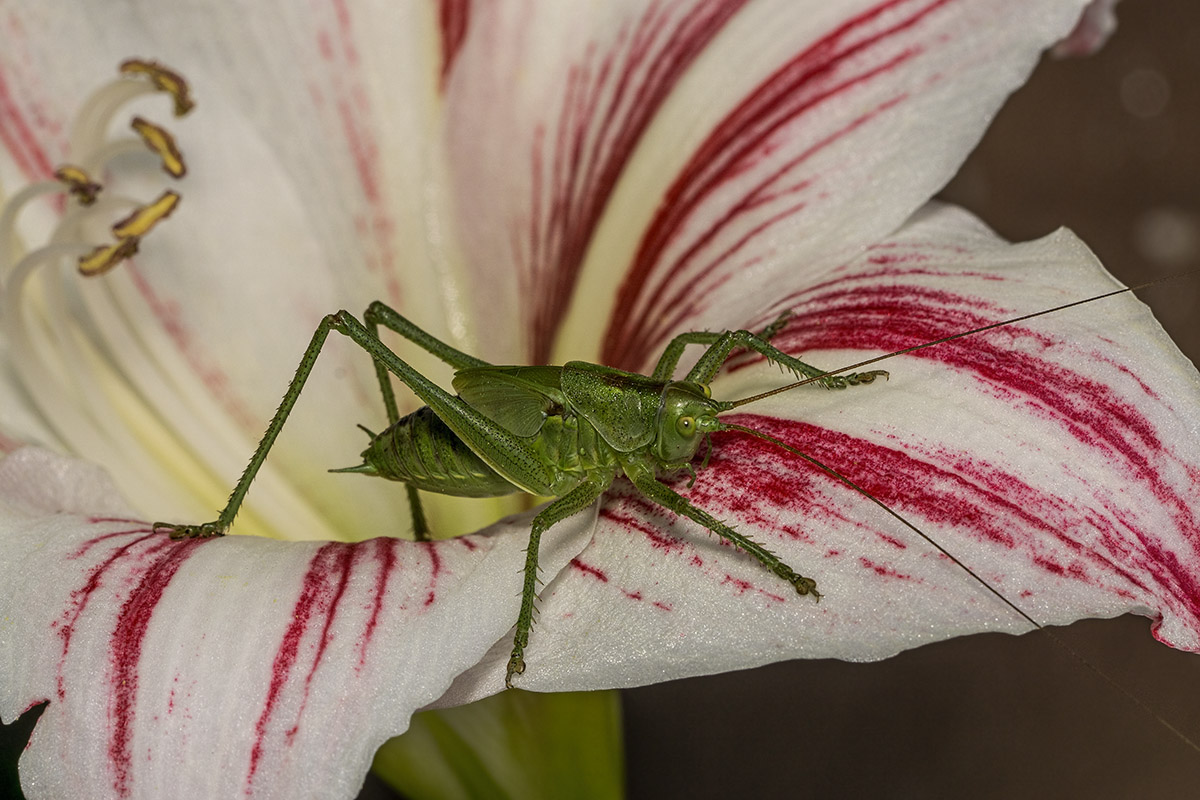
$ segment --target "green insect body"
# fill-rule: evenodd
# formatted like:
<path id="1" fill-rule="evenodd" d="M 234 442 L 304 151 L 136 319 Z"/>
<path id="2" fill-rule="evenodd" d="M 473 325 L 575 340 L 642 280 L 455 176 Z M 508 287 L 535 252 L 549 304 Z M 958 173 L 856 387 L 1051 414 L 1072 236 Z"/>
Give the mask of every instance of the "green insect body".
<path id="1" fill-rule="evenodd" d="M 373 434 L 358 466 L 332 471 L 362 473 L 407 484 L 417 539 L 429 539 L 417 490 L 473 498 L 522 492 L 556 498 L 533 518 L 524 571 L 522 598 L 505 685 L 525 670 L 524 652 L 533 622 L 540 537 L 546 529 L 593 504 L 622 473 L 646 498 L 702 525 L 754 557 L 798 592 L 819 599 L 815 580 L 801 575 L 767 549 L 701 509 L 657 479 L 661 475 L 686 470 L 696 479 L 691 464 L 709 433 L 737 428 L 718 421 L 718 414 L 758 398 L 735 401 L 713 400 L 708 385 L 734 350 L 748 348 L 804 378 L 834 389 L 872 381 L 884 371 L 830 375 L 777 349 L 768 342 L 786 322 L 786 314 L 763 331 L 693 332 L 679 335 L 668 345 L 651 377 L 578 361 L 561 366 L 494 366 L 452 348 L 378 301 L 368 308 L 361 322 L 345 310 L 326 317 L 318 328 L 267 431 L 217 520 L 200 525 L 155 524 L 175 538 L 222 536 L 232 522 L 256 474 L 295 403 L 330 331 L 346 335 L 373 356 L 390 424 L 381 434 Z M 399 333 L 455 368 L 454 395 L 428 380 L 381 342 L 377 333 L 379 324 Z M 401 419 L 398 412 L 388 373 L 403 381 L 426 405 Z M 708 347 L 684 380 L 671 379 L 684 350 L 691 343 Z"/>
<path id="2" fill-rule="evenodd" d="M 561 367 L 482 367 L 459 371 L 452 383 L 461 399 L 513 434 L 528 440 L 540 463 L 549 469 L 535 486 L 526 475 L 504 474 L 493 468 L 425 406 L 403 418 L 373 439 L 362 455 L 365 464 L 348 470 L 400 481 L 424 491 L 467 497 L 500 496 L 522 491 L 537 495 L 562 496 L 589 479 L 610 483 L 628 462 L 647 462 L 659 471 L 673 471 L 687 467 L 702 440 L 697 434 L 715 431 L 718 407 L 699 383 L 661 382 L 583 362 L 573 362 Z"/>

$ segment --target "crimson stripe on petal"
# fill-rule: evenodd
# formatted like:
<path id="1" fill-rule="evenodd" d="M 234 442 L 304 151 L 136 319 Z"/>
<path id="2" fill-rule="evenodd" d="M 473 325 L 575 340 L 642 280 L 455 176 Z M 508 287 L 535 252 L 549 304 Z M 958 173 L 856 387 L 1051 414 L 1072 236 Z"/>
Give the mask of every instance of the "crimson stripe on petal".
<path id="1" fill-rule="evenodd" d="M 354 672 L 360 674 L 365 666 L 367 653 L 377 628 L 390 581 L 401 566 L 395 553 L 399 540 L 382 538 L 352 544 L 332 542 L 321 547 L 313 557 L 301 582 L 301 589 L 275 655 L 262 708 L 255 727 L 244 786 L 247 798 L 255 793 L 255 778 L 270 747 L 291 747 L 299 732 L 313 681 L 334 638 L 333 627 L 350 583 L 356 581 L 360 570 L 374 571 L 373 575 L 362 579 L 370 583 L 370 611 L 357 638 L 359 659 Z M 273 724 L 287 692 L 295 691 L 302 685 L 294 718 L 278 742 L 272 736 Z M 437 542 L 428 545 L 430 578 L 424 607 L 428 607 L 434 599 L 439 577 L 443 571 Z M 306 670 L 302 684 L 296 678 L 297 670 Z M 315 636 L 315 642 L 305 643 L 310 636 Z"/>
<path id="2" fill-rule="evenodd" d="M 111 722 L 108 746 L 108 757 L 113 776 L 113 789 L 118 797 L 130 796 L 130 775 L 132 767 L 131 741 L 137 709 L 137 695 L 142 646 L 151 621 L 167 587 L 182 564 L 206 540 L 194 539 L 175 542 L 162 535 L 144 552 L 136 554 L 141 577 L 122 607 L 111 640 L 109 683 L 109 715 Z"/>
<path id="3" fill-rule="evenodd" d="M 344 591 L 355 549 L 354 545 L 332 542 L 325 545 L 317 551 L 301 583 L 302 588 L 272 665 L 269 688 L 255 727 L 255 740 L 250 753 L 246 784 L 246 796 L 252 795 L 253 779 L 258 770 L 264 750 L 268 725 L 284 690 L 293 683 L 292 671 L 299 657 L 301 642 L 312 625 L 318 623 L 322 624 L 322 635 L 304 683 L 304 695 L 306 700 L 313 675 L 319 665 L 319 659 L 328 641 L 328 633 Z M 298 722 L 288 730 L 287 740 L 290 744 L 298 728 Z M 305 703 L 301 700 L 301 713 Z"/>
<path id="4" fill-rule="evenodd" d="M 991 387 L 1008 394 L 1011 402 L 1030 402 L 1031 413 L 1049 418 L 1082 444 L 1110 458 L 1119 458 L 1130 464 L 1130 474 L 1146 484 L 1158 502 L 1170 508 L 1181 530 L 1189 531 L 1200 545 L 1200 526 L 1190 498 L 1181 496 L 1162 476 L 1146 454 L 1168 451 L 1153 427 L 1134 404 L 1103 383 L 1040 356 L 1057 345 L 1082 351 L 1089 362 L 1102 362 L 1128 375 L 1130 371 L 1103 352 L 1092 351 L 1087 343 L 1058 343 L 1045 333 L 1020 325 L 1012 325 L 914 352 L 910 356 L 936 361 L 955 371 L 974 375 Z M 1016 316 L 975 296 L 901 283 L 903 278 L 938 274 L 931 268 L 884 267 L 874 272 L 833 280 L 798 295 L 795 317 L 775 341 L 782 350 L 799 353 L 830 349 L 874 349 L 893 352 Z M 1137 380 L 1146 400 L 1158 401 L 1151 388 Z M 886 277 L 888 285 L 872 283 Z"/>
<path id="5" fill-rule="evenodd" d="M 719 199 L 735 180 L 747 180 L 747 173 L 771 161 L 791 128 L 819 112 L 823 105 L 883 79 L 924 50 L 910 31 L 952 0 L 891 0 L 877 6 L 830 33 L 777 70 L 721 122 L 691 158 L 669 189 L 640 244 L 635 259 L 620 287 L 616 306 L 624 312 L 613 319 L 605 337 L 602 362 L 632 369 L 640 368 L 648 350 L 672 331 L 670 326 L 697 309 L 683 307 L 687 297 L 702 297 L 724 278 L 715 273 L 732 269 L 728 263 L 752 238 L 759 237 L 774 225 L 821 196 L 820 183 L 797 172 L 804 163 L 862 125 L 905 99 L 905 93 L 898 89 L 818 141 L 755 178 L 735 198 Z M 691 225 L 708 201 L 727 206 L 717 220 Z M 897 42 L 903 32 L 911 35 Z"/>
<path id="6" fill-rule="evenodd" d="M 872 496 L 918 525 L 953 532 L 1025 555 L 1031 567 L 1055 578 L 1073 581 L 1128 597 L 1153 594 L 1193 621 L 1200 620 L 1200 587 L 1196 583 L 1196 570 L 1182 567 L 1178 556 L 1163 551 L 1154 532 L 1127 528 L 1132 520 L 1116 520 L 1089 513 L 1085 519 L 1073 504 L 975 457 L 972 453 L 949 449 L 913 454 L 806 423 L 747 415 L 738 422 L 781 439 L 845 475 Z M 790 463 L 767 443 L 738 433 L 722 434 L 711 465 L 714 478 L 698 483 L 692 498 L 697 504 L 741 518 L 749 508 L 755 514 L 782 508 L 802 518 L 817 519 L 829 509 L 827 497 L 858 495 L 835 478 L 800 460 Z M 755 485 L 755 493 L 732 492 L 723 487 Z M 875 537 L 893 538 L 898 530 L 871 529 Z M 1026 587 L 998 586 L 1011 599 Z M 863 568 L 878 572 L 881 565 L 864 563 Z M 763 476 L 764 464 L 773 463 L 769 476 Z M 954 552 L 953 541 L 942 544 Z"/>
<path id="7" fill-rule="evenodd" d="M 396 557 L 393 539 L 379 538 L 374 540 L 374 557 L 378 569 L 373 589 L 371 612 L 360 640 L 359 660 L 355 671 L 360 673 L 366 663 L 367 650 L 377 627 L 385 596 L 388 581 L 396 565 Z"/>
<path id="8" fill-rule="evenodd" d="M 516 263 L 527 265 L 521 277 L 521 296 L 532 298 L 533 362 L 546 363 L 594 230 L 622 171 L 643 132 L 683 73 L 746 0 L 703 0 L 692 7 L 676 2 L 650 2 L 637 20 L 624 24 L 610 43 L 589 42 L 581 58 L 568 69 L 558 118 L 538 126 L 531 147 L 533 178 L 532 214 L 527 229 L 518 228 L 512 243 Z"/>
<path id="9" fill-rule="evenodd" d="M 70 605 L 64 610 L 60 618 L 51 623 L 62 641 L 62 651 L 57 665 L 56 694 L 60 702 L 66 699 L 64 671 L 76 625 L 88 606 L 108 571 L 136 547 L 152 539 L 158 540 L 155 547 L 161 547 L 161 537 L 156 537 L 147 529 L 119 531 L 95 537 L 85 542 L 74 552 L 68 556 L 68 560 L 82 558 L 92 547 L 116 538 L 136 537 L 119 546 L 106 558 L 88 571 L 86 580 L 81 587 L 72 591 L 69 600 Z M 109 520 L 93 519 L 91 523 L 104 522 Z M 156 551 L 151 547 L 151 553 Z"/>

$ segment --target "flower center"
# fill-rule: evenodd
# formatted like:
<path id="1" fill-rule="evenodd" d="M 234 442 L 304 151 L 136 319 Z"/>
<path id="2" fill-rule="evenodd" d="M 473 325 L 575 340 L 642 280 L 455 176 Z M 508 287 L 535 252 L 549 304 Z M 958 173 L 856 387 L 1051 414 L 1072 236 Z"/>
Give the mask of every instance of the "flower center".
<path id="1" fill-rule="evenodd" d="M 18 432 L 21 442 L 41 444 L 104 465 L 124 497 L 151 520 L 205 520 L 221 507 L 253 444 L 215 401 L 162 332 L 172 322 L 147 313 L 146 280 L 133 269 L 112 269 L 136 254 L 140 245 L 180 203 L 179 193 L 162 189 L 164 171 L 174 180 L 186 174 L 185 160 L 169 131 L 130 112 L 132 132 L 109 133 L 119 115 L 133 100 L 161 91 L 173 97 L 176 117 L 187 113 L 193 105 L 183 78 L 154 62 L 135 60 L 121 64 L 121 76 L 88 97 L 71 125 L 66 163 L 54 177 L 22 188 L 0 206 L 0 346 L 13 380 L 0 381 L 0 392 L 15 384 L 17 396 L 0 397 L 0 428 Z M 311 500 L 269 464 L 256 479 L 254 496 L 239 518 L 238 532 L 287 538 L 342 538 Z"/>
<path id="2" fill-rule="evenodd" d="M 163 128 L 138 116 L 132 119 L 133 135 L 108 135 L 120 110 L 139 97 L 161 91 L 173 96 L 176 116 L 187 113 L 193 105 L 185 81 L 175 73 L 153 62 L 133 60 L 121 64 L 120 76 L 88 97 L 70 128 L 68 162 L 54 173 L 57 180 L 38 181 L 17 191 L 0 209 L 0 330 L 14 375 L 38 417 L 27 428 L 44 444 L 105 464 L 127 497 L 148 508 L 192 508 L 197 500 L 168 475 L 156 454 L 164 435 L 154 413 L 143 405 L 118 364 L 129 364 L 129 352 L 112 334 L 129 330 L 121 316 L 120 287 L 106 281 L 78 280 L 76 273 L 94 279 L 135 254 L 141 241 L 179 205 L 180 194 L 169 190 L 147 202 L 111 186 L 132 163 L 154 157 L 168 175 L 176 179 L 186 174 L 185 162 L 171 135 Z M 113 352 L 120 346 L 125 358 Z"/>

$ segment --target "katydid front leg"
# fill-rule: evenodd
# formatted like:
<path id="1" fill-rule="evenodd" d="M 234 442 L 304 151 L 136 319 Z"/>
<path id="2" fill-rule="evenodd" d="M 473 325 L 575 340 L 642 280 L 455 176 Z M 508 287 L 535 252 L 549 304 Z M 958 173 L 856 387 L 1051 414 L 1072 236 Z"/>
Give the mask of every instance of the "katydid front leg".
<path id="1" fill-rule="evenodd" d="M 844 375 L 825 375 L 826 371 L 808 364 L 780 350 L 769 343 L 769 339 L 775 335 L 790 315 L 783 315 L 759 335 L 746 330 L 719 332 L 696 331 L 679 334 L 671 341 L 658 362 L 652 377 L 658 380 L 670 380 L 686 346 L 690 344 L 710 345 L 687 376 L 687 380 L 705 384 L 710 383 L 734 349 L 739 347 L 755 351 L 772 362 L 784 366 L 799 378 L 819 378 L 819 382 L 827 388 L 839 389 L 851 386 L 871 383 L 877 377 L 887 377 L 888 372 L 880 370 Z"/>

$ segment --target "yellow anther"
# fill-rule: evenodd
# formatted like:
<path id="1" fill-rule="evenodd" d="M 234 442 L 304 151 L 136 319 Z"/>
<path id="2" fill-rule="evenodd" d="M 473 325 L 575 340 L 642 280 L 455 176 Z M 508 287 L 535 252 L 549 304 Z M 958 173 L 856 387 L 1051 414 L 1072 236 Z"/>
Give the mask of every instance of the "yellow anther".
<path id="1" fill-rule="evenodd" d="M 100 246 L 85 256 L 80 257 L 78 264 L 79 272 L 85 276 L 91 277 L 105 273 L 122 261 L 132 256 L 137 252 L 139 241 L 138 237 L 128 237 L 114 244 Z"/>
<path id="2" fill-rule="evenodd" d="M 162 219 L 170 215 L 179 203 L 180 196 L 172 191 L 165 191 L 160 197 L 150 204 L 140 207 L 127 217 L 114 224 L 112 230 L 114 235 L 121 240 L 143 237 Z"/>
<path id="3" fill-rule="evenodd" d="M 93 181 L 89 175 L 82 169 L 74 165 L 64 164 L 55 171 L 55 177 L 66 186 L 70 194 L 74 196 L 81 205 L 88 206 L 93 204 L 102 188 L 100 184 Z"/>
<path id="4" fill-rule="evenodd" d="M 175 178 L 183 177 L 186 173 L 186 166 L 172 136 L 164 129 L 140 117 L 135 117 L 132 121 L 131 125 L 147 145 L 159 155 L 162 161 L 164 170 Z"/>
<path id="5" fill-rule="evenodd" d="M 186 81 L 181 75 L 153 61 L 138 59 L 130 59 L 123 62 L 120 66 L 121 74 L 130 76 L 145 75 L 153 82 L 158 89 L 170 93 L 174 100 L 174 114 L 178 117 L 185 115 L 194 107 L 194 102 L 190 96 L 190 91 Z"/>

